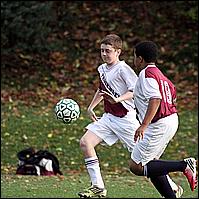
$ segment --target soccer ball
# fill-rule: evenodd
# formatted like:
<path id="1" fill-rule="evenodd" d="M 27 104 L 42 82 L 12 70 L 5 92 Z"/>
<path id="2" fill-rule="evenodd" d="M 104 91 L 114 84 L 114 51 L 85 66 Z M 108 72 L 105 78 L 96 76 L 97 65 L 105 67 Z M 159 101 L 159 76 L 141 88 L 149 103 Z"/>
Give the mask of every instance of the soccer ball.
<path id="1" fill-rule="evenodd" d="M 68 124 L 78 119 L 80 115 L 80 108 L 76 101 L 75 101 L 72 99 L 66 98 L 68 99 L 62 99 L 58 102 L 57 103 L 55 107 L 55 112 L 57 119 L 62 121 L 66 124 Z"/>

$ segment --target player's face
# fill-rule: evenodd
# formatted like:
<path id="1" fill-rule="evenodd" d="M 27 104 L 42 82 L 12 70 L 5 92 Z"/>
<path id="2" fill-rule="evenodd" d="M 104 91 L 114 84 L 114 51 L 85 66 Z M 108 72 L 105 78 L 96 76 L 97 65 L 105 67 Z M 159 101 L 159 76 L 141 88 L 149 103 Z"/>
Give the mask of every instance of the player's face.
<path id="1" fill-rule="evenodd" d="M 119 59 L 119 54 L 120 56 L 121 51 L 120 49 L 116 49 L 111 46 L 112 45 L 106 44 L 101 44 L 101 56 L 103 61 L 109 65 L 116 63 Z"/>

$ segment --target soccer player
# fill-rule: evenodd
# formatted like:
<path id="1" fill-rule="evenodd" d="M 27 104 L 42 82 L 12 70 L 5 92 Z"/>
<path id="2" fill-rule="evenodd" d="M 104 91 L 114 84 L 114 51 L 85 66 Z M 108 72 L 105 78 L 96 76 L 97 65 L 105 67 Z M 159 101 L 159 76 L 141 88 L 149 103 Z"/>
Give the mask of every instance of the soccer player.
<path id="1" fill-rule="evenodd" d="M 136 118 L 136 112 L 133 100 L 133 94 L 134 88 L 137 78 L 137 76 L 131 67 L 124 62 L 126 61 L 120 61 L 119 58 L 122 48 L 122 39 L 117 35 L 111 34 L 102 39 L 100 47 L 101 49 L 101 57 L 104 63 L 98 67 L 99 77 L 99 86 L 88 108 L 88 112 L 93 122 L 86 127 L 87 131 L 82 137 L 80 141 L 80 146 L 83 152 L 85 160 L 85 164 L 91 181 L 91 187 L 90 187 L 77 194 L 81 197 L 94 197 L 96 196 L 105 197 L 107 192 L 101 174 L 98 158 L 95 151 L 96 146 L 101 143 L 105 143 L 110 146 L 117 142 L 118 138 L 131 153 L 134 145 L 133 137 L 135 131 L 140 124 Z M 104 113 L 100 119 L 94 114 L 94 108 L 103 100 L 104 102 Z"/>
<path id="2" fill-rule="evenodd" d="M 105 143 L 110 146 L 120 140 L 130 153 L 132 151 L 135 143 L 133 139 L 135 131 L 139 126 L 139 122 L 136 118 L 136 113 L 133 98 L 133 93 L 136 81 L 137 81 L 137 76 L 130 66 L 123 61 L 119 60 L 122 47 L 122 40 L 118 35 L 110 34 L 101 40 L 101 57 L 104 63 L 98 67 L 100 85 L 93 98 L 88 108 L 88 112 L 93 122 L 86 127 L 87 131 L 82 137 L 80 141 L 80 145 L 85 159 L 85 163 L 91 182 L 91 187 L 78 193 L 79 197 L 93 197 L 97 196 L 101 197 L 105 197 L 107 193 L 101 173 L 98 158 L 95 151 L 96 146 L 101 143 Z M 104 102 L 104 113 L 100 119 L 98 119 L 94 112 L 94 108 L 103 100 Z"/>
<path id="3" fill-rule="evenodd" d="M 140 176 L 147 176 L 162 196 L 168 198 L 175 198 L 176 196 L 169 183 L 166 175 L 170 172 L 182 171 L 186 177 L 193 192 L 196 187 L 197 182 L 196 171 L 196 160 L 193 158 L 189 158 L 179 161 L 172 161 L 158 160 L 164 151 L 169 142 L 175 134 L 178 128 L 178 116 L 176 106 L 176 90 L 173 84 L 158 68 L 156 64 L 158 53 L 158 47 L 153 41 L 145 41 L 137 44 L 134 49 L 134 65 L 141 70 L 138 77 L 134 91 L 134 101 L 137 111 L 137 115 L 140 125 L 136 131 L 134 137 L 136 144 L 134 147 L 129 164 L 131 172 Z"/>

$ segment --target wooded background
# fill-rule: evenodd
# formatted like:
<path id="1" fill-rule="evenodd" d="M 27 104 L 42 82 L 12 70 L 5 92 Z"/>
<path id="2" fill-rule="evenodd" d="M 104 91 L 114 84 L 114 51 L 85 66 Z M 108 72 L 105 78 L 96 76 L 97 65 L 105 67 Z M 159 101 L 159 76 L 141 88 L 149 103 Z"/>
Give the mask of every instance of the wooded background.
<path id="1" fill-rule="evenodd" d="M 198 73 L 197 69 L 198 65 L 198 1 L 85 1 L 1 1 L 1 103 L 6 104 L 7 102 L 20 103 L 30 106 L 39 106 L 43 104 L 51 106 L 57 102 L 62 96 L 75 98 L 81 105 L 88 106 L 98 84 L 97 68 L 101 61 L 99 47 L 100 40 L 107 34 L 114 33 L 120 35 L 124 42 L 124 49 L 121 58 L 125 60 L 133 69 L 133 46 L 138 42 L 142 40 L 152 40 L 157 43 L 160 48 L 160 55 L 158 61 L 158 66 L 173 82 L 177 86 L 179 109 L 196 109 L 198 102 Z"/>

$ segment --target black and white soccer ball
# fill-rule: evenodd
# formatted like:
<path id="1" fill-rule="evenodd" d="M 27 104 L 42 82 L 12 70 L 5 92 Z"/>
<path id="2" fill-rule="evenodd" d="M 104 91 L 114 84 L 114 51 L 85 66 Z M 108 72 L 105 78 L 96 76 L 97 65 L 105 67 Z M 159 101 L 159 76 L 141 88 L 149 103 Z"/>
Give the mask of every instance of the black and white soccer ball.
<path id="1" fill-rule="evenodd" d="M 68 98 L 66 99 L 62 99 L 58 102 L 57 103 L 55 107 L 55 112 L 57 119 L 62 121 L 66 124 L 68 124 L 78 119 L 80 115 L 80 108 L 78 104 L 75 100 Z"/>

